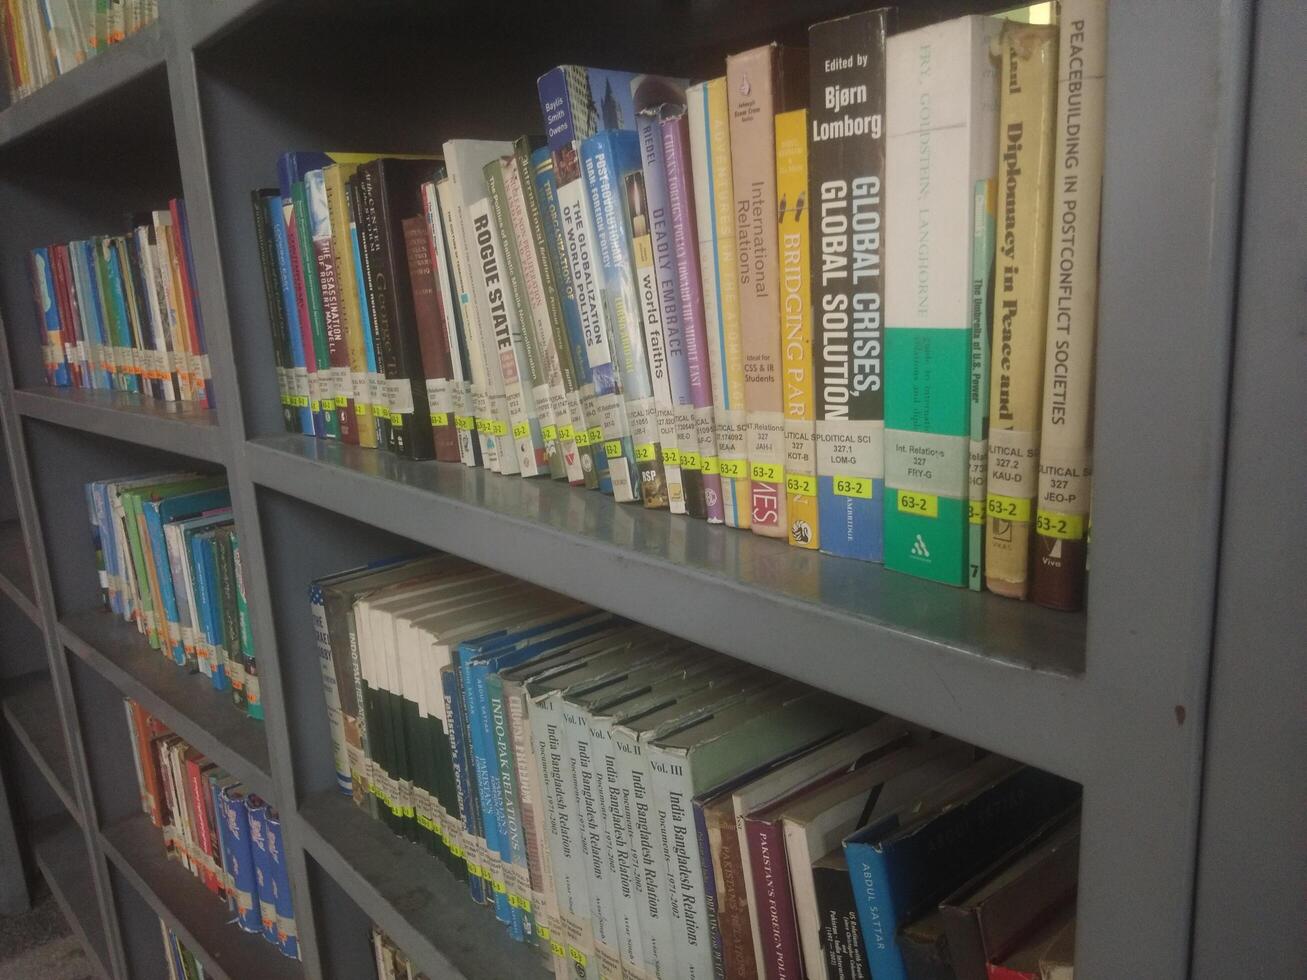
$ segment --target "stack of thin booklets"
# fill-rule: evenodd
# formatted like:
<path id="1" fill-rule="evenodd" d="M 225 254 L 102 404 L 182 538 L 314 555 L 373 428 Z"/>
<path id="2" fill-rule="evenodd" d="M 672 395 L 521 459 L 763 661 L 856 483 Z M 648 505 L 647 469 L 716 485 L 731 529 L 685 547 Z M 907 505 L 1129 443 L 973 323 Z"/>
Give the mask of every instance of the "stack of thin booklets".
<path id="1" fill-rule="evenodd" d="M 168 970 L 169 980 L 205 980 L 206 974 L 202 964 L 165 922 L 161 918 L 160 925 L 164 945 L 165 959 Z"/>
<path id="2" fill-rule="evenodd" d="M 53 386 L 129 392 L 162 402 L 185 402 L 213 408 L 211 379 L 184 200 L 174 198 L 167 209 L 132 216 L 130 232 L 38 247 L 30 252 L 30 269 L 47 383 Z"/>
<path id="3" fill-rule="evenodd" d="M 230 691 L 235 706 L 256 720 L 263 717 L 255 652 L 243 577 L 239 539 L 232 517 L 230 495 L 224 476 L 194 472 L 175 472 L 92 482 L 85 487 L 104 607 L 136 626 L 155 650 L 181 667 L 209 678 L 215 690 Z"/>
<path id="4" fill-rule="evenodd" d="M 1069 820 L 1080 794 L 1076 784 L 943 737 L 449 555 L 358 568 L 314 582 L 310 593 L 340 789 L 395 832 L 434 854 L 468 887 L 472 900 L 489 905 L 514 940 L 536 944 L 559 976 L 655 975 L 694 978 L 798 975 L 887 976 L 920 951 L 911 927 L 991 865 L 1007 868 L 1053 837 L 1071 854 L 1071 883 L 1044 904 L 1069 906 L 1079 839 L 1067 844 L 1049 824 Z M 986 965 L 1028 930 L 1013 929 L 984 948 Z M 947 956 L 942 932 L 933 954 Z"/>
<path id="5" fill-rule="evenodd" d="M 286 430 L 351 444 L 598 490 L 620 501 L 726 525 L 934 580 L 1075 610 L 1082 604 L 1088 531 L 1107 0 L 1066 0 L 1060 26 L 974 15 L 901 32 L 889 7 L 811 25 L 808 49 L 767 45 L 725 57 L 724 75 L 706 81 L 565 65 L 538 78 L 544 139 L 447 139 L 439 156 L 408 158 L 365 153 L 287 152 L 278 163 L 279 186 L 254 192 L 253 206 Z"/>
<path id="6" fill-rule="evenodd" d="M 213 763 L 132 700 L 124 700 L 143 810 L 161 831 L 167 852 L 224 902 L 237 925 L 246 932 L 260 933 L 290 958 L 299 958 L 297 931 L 287 868 L 285 863 L 281 821 L 273 807 L 244 788 L 238 780 Z"/>

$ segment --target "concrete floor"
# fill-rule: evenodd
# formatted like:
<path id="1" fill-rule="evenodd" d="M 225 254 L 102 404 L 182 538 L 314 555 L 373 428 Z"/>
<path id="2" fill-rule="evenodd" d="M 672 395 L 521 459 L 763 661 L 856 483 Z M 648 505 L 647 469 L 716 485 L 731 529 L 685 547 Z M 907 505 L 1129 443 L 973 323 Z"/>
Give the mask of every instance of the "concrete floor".
<path id="1" fill-rule="evenodd" d="M 32 894 L 33 907 L 22 915 L 0 918 L 0 980 L 93 980 L 93 969 L 80 944 L 65 921 L 54 898 L 40 878 Z"/>

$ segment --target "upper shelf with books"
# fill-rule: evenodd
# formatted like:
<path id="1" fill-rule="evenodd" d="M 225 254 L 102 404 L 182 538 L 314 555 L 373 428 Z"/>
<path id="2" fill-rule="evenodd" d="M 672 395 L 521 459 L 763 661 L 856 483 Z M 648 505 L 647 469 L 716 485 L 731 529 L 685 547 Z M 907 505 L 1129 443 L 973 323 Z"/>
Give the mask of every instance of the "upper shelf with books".
<path id="1" fill-rule="evenodd" d="M 193 402 L 161 402 L 125 392 L 36 386 L 15 391 L 15 401 L 20 414 L 82 431 L 140 444 L 215 463 L 224 463 L 226 449 L 215 410 L 198 408 Z"/>
<path id="2" fill-rule="evenodd" d="M 903 717 L 1074 778 L 1084 762 L 1077 739 L 1042 739 L 1040 732 L 1088 724 L 1084 669 L 1085 618 L 923 582 L 876 566 L 789 547 L 776 541 L 628 506 L 556 483 L 509 478 L 454 465 L 407 462 L 384 453 L 295 436 L 253 439 L 244 450 L 254 482 L 358 521 L 552 588 L 562 587 L 579 599 Z"/>
<path id="3" fill-rule="evenodd" d="M 31 137 L 57 127 L 77 130 L 79 139 L 111 123 L 121 124 L 120 110 L 133 114 L 141 108 L 170 113 L 166 95 L 165 69 L 166 45 L 162 25 L 156 21 L 60 76 L 0 112 L 0 154 L 10 155 L 18 144 L 26 144 Z M 165 92 L 163 101 L 148 97 L 151 89 Z"/>

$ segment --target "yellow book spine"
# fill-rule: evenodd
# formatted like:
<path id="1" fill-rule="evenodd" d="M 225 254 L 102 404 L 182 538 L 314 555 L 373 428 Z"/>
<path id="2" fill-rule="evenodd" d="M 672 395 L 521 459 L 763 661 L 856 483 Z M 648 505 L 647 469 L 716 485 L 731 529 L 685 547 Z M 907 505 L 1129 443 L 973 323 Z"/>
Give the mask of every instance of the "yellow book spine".
<path id="1" fill-rule="evenodd" d="M 782 379 L 785 447 L 785 478 L 789 544 L 803 548 L 819 548 L 812 339 L 812 318 L 810 294 L 810 211 L 808 205 L 807 110 L 801 109 L 776 115 L 775 124 L 778 233 L 780 276 Z"/>
<path id="2" fill-rule="evenodd" d="M 719 352 L 720 365 L 714 365 L 714 421 L 727 526 L 743 529 L 751 528 L 751 483 L 748 464 L 748 422 L 745 408 L 743 342 L 739 305 L 732 162 L 726 77 L 720 77 L 705 83 L 707 99 L 707 124 L 713 194 L 718 240 L 716 250 L 717 266 L 715 283 L 720 291 L 720 336 L 709 341 L 710 354 Z"/>
<path id="3" fill-rule="evenodd" d="M 1049 262 L 1057 56 L 1057 27 L 1007 23 L 1001 33 L 1000 116 L 997 177 L 1000 194 L 997 218 L 986 505 L 985 577 L 989 590 L 1014 598 L 1027 597 L 1031 540 L 1037 484 Z"/>
<path id="4" fill-rule="evenodd" d="M 358 162 L 337 162 L 324 168 L 324 179 L 333 250 L 335 255 L 337 284 L 340 297 L 341 314 L 349 361 L 350 387 L 354 397 L 359 445 L 376 449 L 376 430 L 370 395 L 368 367 L 359 306 L 360 302 L 349 223 L 350 211 L 346 194 L 346 182 L 357 168 Z"/>

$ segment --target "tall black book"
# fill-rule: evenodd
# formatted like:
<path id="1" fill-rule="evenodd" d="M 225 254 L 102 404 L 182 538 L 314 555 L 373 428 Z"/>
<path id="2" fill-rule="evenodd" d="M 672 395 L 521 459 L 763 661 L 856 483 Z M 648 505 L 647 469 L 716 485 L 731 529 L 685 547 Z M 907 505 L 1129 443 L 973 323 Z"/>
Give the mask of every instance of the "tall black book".
<path id="1" fill-rule="evenodd" d="M 402 223 L 404 219 L 425 215 L 420 189 L 423 182 L 434 179 L 439 164 L 433 159 L 382 158 L 365 163 L 358 171 L 359 211 L 362 219 L 360 247 L 363 251 L 375 333 L 381 344 L 377 355 L 386 379 L 385 399 L 389 407 L 389 446 L 396 454 L 419 461 L 434 458 L 432 430 Z"/>
<path id="2" fill-rule="evenodd" d="M 284 426 L 287 432 L 299 433 L 301 429 L 298 411 L 290 398 L 291 390 L 288 380 L 288 370 L 294 367 L 289 351 L 288 324 L 278 272 L 274 234 L 269 221 L 268 199 L 273 199 L 280 209 L 280 194 L 277 188 L 254 190 L 251 196 L 261 270 L 268 309 Z"/>

